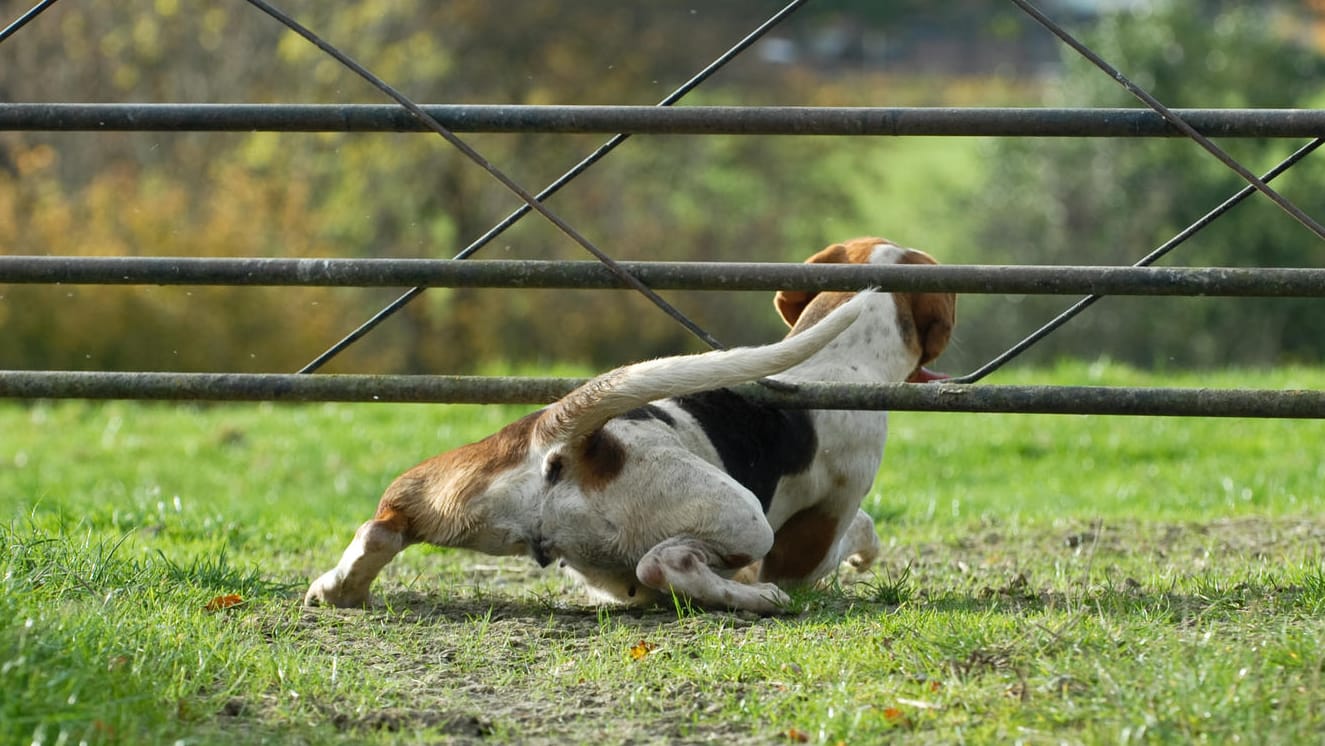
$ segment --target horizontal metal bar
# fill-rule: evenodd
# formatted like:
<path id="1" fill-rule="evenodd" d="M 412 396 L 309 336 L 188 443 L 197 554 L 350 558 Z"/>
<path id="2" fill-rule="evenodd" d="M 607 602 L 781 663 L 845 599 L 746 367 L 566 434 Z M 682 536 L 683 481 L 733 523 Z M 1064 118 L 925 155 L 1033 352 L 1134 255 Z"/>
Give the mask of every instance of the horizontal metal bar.
<path id="1" fill-rule="evenodd" d="M 1185 136 L 1153 110 L 1138 108 L 870 108 L 866 107 L 598 106 L 432 105 L 420 107 L 452 132 L 505 132 L 671 134 L 1109 137 L 1180 137 Z M 0 103 L 0 130 L 85 131 L 274 131 L 297 132 L 424 132 L 426 127 L 402 107 L 391 105 L 281 104 Z M 1199 132 L 1210 137 L 1301 138 L 1325 135 L 1325 111 L 1300 109 L 1179 109 L 1174 111 Z"/>
<path id="2" fill-rule="evenodd" d="M 1325 268 L 1224 268 L 944 265 L 843 265 L 786 263 L 622 262 L 622 266 L 653 289 L 738 290 L 854 290 L 869 287 L 892 291 L 947 291 L 964 293 L 1325 297 Z M 93 284 L 331 286 L 396 287 L 400 286 L 605 289 L 626 287 L 617 276 L 595 261 L 223 258 L 0 256 L 0 284 Z"/>
<path id="3" fill-rule="evenodd" d="M 585 381 L 578 378 L 511 378 L 454 376 L 242 374 L 132 372 L 0 371 L 0 398 L 43 399 L 109 399 L 301 402 L 323 401 L 370 402 L 543 404 L 554 401 Z M 998 413 L 1024 413 L 1325 419 L 1325 392 L 1310 390 L 1270 390 L 1051 386 L 977 386 L 946 384 L 801 384 L 795 392 L 775 391 L 752 384 L 736 387 L 749 398 L 788 408 L 800 408 Z"/>

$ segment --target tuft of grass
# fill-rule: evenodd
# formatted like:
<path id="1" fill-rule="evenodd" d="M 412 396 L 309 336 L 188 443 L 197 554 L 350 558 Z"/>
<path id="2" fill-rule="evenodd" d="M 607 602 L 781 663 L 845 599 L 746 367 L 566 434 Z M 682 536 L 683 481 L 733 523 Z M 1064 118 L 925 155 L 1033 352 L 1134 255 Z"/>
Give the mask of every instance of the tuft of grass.
<path id="1" fill-rule="evenodd" d="M 908 563 L 895 576 L 890 569 L 885 569 L 882 575 L 876 573 L 871 579 L 861 583 L 861 588 L 866 592 L 866 596 L 870 601 L 887 606 L 900 606 L 911 600 L 914 592 L 909 583 L 911 568 Z"/>

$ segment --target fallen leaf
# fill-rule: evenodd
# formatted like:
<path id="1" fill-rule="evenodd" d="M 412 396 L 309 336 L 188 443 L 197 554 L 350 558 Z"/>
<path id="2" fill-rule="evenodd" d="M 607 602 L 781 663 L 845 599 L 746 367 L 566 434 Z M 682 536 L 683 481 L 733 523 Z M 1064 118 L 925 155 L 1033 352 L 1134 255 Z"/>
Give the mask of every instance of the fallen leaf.
<path id="1" fill-rule="evenodd" d="M 644 658 L 657 648 L 655 645 L 642 639 L 630 648 L 630 654 L 633 660 L 637 661 Z"/>
<path id="2" fill-rule="evenodd" d="M 910 728 L 912 724 L 910 719 L 905 712 L 898 708 L 894 707 L 889 707 L 883 710 L 883 715 L 886 721 L 893 725 L 906 728 Z"/>
<path id="3" fill-rule="evenodd" d="M 236 594 L 227 594 L 214 597 L 205 606 L 205 610 L 209 612 L 214 612 L 235 606 L 243 602 L 242 597 Z"/>

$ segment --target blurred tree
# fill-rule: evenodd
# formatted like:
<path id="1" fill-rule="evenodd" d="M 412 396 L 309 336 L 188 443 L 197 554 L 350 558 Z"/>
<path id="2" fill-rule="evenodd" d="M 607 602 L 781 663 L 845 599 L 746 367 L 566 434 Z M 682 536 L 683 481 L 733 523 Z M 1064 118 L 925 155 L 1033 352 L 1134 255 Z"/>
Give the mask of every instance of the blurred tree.
<path id="1" fill-rule="evenodd" d="M 992 144 L 988 182 L 970 207 L 979 218 L 982 251 L 969 262 L 1130 265 L 1243 186 L 1241 179 L 1189 140 L 1007 140 Z M 1234 107 L 1275 108 L 1310 107 L 1320 104 L 1325 68 L 1317 52 L 1295 41 L 1293 4 L 1251 7 L 1220 3 L 1165 3 L 1143 10 L 1107 16 L 1085 39 L 1095 50 L 1169 107 Z M 1030 359 L 1046 360 L 1061 356 L 1108 356 L 1142 365 L 1205 366 L 1233 363 L 1269 364 L 1286 359 L 1320 360 L 1325 320 L 1316 301 L 1115 298 L 1104 301 L 1040 345 Z M 1201 232 L 1164 261 L 1169 264 L 1255 266 L 1320 266 L 1325 245 L 1259 194 Z M 1068 305 L 1064 298 L 972 299 L 966 304 L 962 334 L 968 352 L 986 358 Z M 1064 76 L 1051 91 L 1048 104 L 1071 106 L 1138 106 L 1138 102 L 1106 75 L 1068 51 Z M 1324 215 L 1325 171 L 1310 160 L 1281 177 L 1275 187 L 1311 214 Z M 1301 143 L 1223 140 L 1220 144 L 1254 172 L 1264 172 Z"/>
<path id="2" fill-rule="evenodd" d="M 29 163 L 22 174 L 0 175 L 0 209 L 12 216 L 0 250 L 22 253 L 305 256 L 451 256 L 521 203 L 480 170 L 432 135 L 75 133 L 11 133 L 2 143 Z M 781 4 L 746 0 L 702 8 L 600 0 L 571 4 L 472 0 L 447 3 L 375 0 L 356 4 L 285 3 L 293 15 L 420 102 L 653 104 Z M 244 4 L 212 8 L 165 0 L 144 7 L 90 0 L 55 6 L 1 49 L 0 88 L 10 100 L 382 102 L 383 96 L 315 48 Z M 191 291 L 85 287 L 65 292 L 33 287 L 5 291 L 3 367 L 107 367 L 288 370 L 299 365 L 372 313 L 392 293 L 211 288 Z M 841 199 L 831 179 L 787 177 L 811 169 L 824 144 L 691 137 L 625 147 L 553 204 L 614 256 L 662 258 L 781 258 L 781 246 L 808 233 L 779 218 L 789 197 L 809 209 Z M 695 347 L 667 317 L 626 295 L 433 291 L 344 358 L 339 369 L 424 372 L 468 369 L 494 359 L 518 362 L 551 358 L 607 362 Z M 467 136 L 490 159 L 534 191 L 599 143 L 599 137 Z M 508 258 L 587 257 L 534 216 L 481 255 Z M 732 301 L 776 330 L 764 302 L 703 295 L 688 299 L 693 313 L 729 319 Z M 23 3 L 0 4 L 15 13 Z"/>
<path id="3" fill-rule="evenodd" d="M 970 158 L 971 142 L 932 144 L 886 138 L 640 137 L 623 147 L 551 201 L 555 209 L 611 254 L 626 259 L 797 260 L 832 240 L 879 231 L 954 261 L 1130 262 L 1237 187 L 1237 179 L 1185 141 L 1000 142 L 984 161 Z M 0 252 L 17 253 L 237 256 L 452 256 L 520 203 L 436 136 L 421 134 L 135 133 L 0 133 Z M 654 103 L 782 5 L 782 0 L 741 0 L 703 5 L 599 0 L 580 2 L 369 0 L 349 5 L 287 0 L 282 7 L 415 99 L 427 103 Z M 0 99 L 15 101 L 383 102 L 381 94 L 246 3 L 59 3 L 0 47 Z M 200 288 L 0 287 L 0 367 L 249 370 L 294 370 L 395 296 L 395 290 Z M 1019 14 L 970 0 L 945 5 L 841 1 L 810 4 L 778 32 L 806 48 L 847 40 L 835 60 L 807 55 L 788 61 L 754 49 L 687 99 L 687 103 L 842 105 L 1022 104 L 1035 82 L 999 78 L 1009 70 L 963 39 L 991 37 L 1030 43 L 1044 36 Z M 332 369 L 379 372 L 452 372 L 505 363 L 588 362 L 601 366 L 649 355 L 701 349 L 680 327 L 632 294 L 433 290 L 347 353 Z M 1104 53 L 1175 106 L 1288 106 L 1314 102 L 1320 71 L 1300 32 L 1271 11 L 1202 6 L 1109 20 L 1098 36 Z M 1108 354 L 1140 361 L 1197 363 L 1314 354 L 1315 318 L 1284 304 L 1110 301 L 1044 353 Z M 1289 221 L 1255 200 L 1179 255 L 1197 263 L 1305 263 L 1298 249 L 1313 243 Z M 465 138 L 529 189 L 541 187 L 602 141 L 600 137 L 486 134 Z M 767 340 L 781 331 L 765 294 L 667 293 L 702 325 L 732 345 Z M 996 350 L 1063 301 L 966 299 L 957 352 L 965 359 Z M 492 244 L 479 258 L 587 258 L 535 215 Z M 1076 66 L 1065 75 L 1055 103 L 1130 104 L 1104 75 Z M 1286 143 L 1232 143 L 1251 168 L 1260 170 L 1286 152 Z M 1283 179 L 1283 189 L 1311 209 L 1320 179 L 1301 168 Z M 960 198 L 986 169 L 995 175 L 976 200 Z M 0 0 L 0 17 L 11 18 L 29 6 L 25 0 Z M 882 38 L 882 58 L 863 54 Z"/>

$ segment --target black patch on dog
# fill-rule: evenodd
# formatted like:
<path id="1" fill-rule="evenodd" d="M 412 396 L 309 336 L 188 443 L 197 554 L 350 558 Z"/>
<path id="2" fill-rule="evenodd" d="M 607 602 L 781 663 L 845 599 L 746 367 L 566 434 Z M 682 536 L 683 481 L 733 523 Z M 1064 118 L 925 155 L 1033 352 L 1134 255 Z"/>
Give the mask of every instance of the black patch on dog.
<path id="1" fill-rule="evenodd" d="M 531 556 L 537 563 L 540 567 L 545 568 L 552 562 L 552 559 L 546 539 L 540 535 L 530 539 L 527 543 Z"/>
<path id="2" fill-rule="evenodd" d="M 622 419 L 634 421 L 653 420 L 657 420 L 672 428 L 675 424 L 675 420 L 671 415 L 661 408 L 655 405 L 650 404 L 629 411 L 619 416 Z"/>
<path id="3" fill-rule="evenodd" d="M 544 479 L 548 485 L 553 485 L 560 481 L 564 465 L 561 455 L 557 454 L 550 458 L 545 465 Z"/>
<path id="4" fill-rule="evenodd" d="M 783 476 L 801 473 L 811 465 L 817 448 L 817 437 L 808 412 L 804 410 L 785 410 L 753 403 L 727 388 L 676 398 L 677 405 L 695 418 L 717 451 L 727 472 L 757 497 L 766 514 L 778 484 Z"/>

